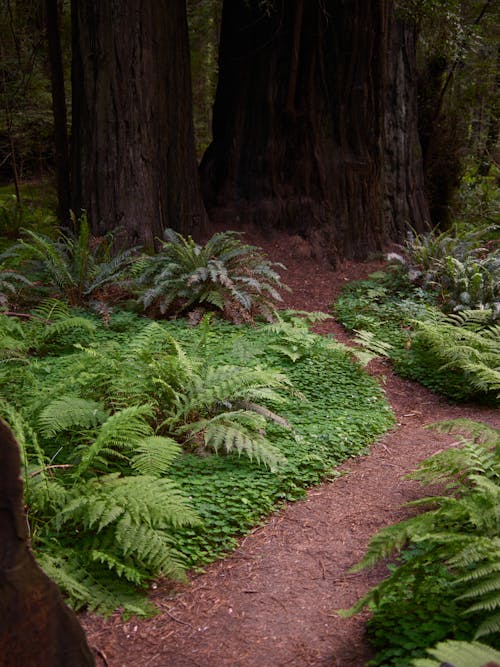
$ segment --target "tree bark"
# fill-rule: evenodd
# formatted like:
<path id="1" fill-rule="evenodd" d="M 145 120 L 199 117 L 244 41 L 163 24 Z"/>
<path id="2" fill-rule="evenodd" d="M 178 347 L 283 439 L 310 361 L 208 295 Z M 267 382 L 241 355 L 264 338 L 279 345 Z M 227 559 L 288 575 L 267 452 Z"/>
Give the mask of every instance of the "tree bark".
<path id="1" fill-rule="evenodd" d="M 267 13 L 256 3 L 248 3 L 244 0 L 227 0 L 223 7 L 218 86 L 214 108 L 213 141 L 205 153 L 201 166 L 202 183 L 206 204 L 212 217 L 240 218 L 270 228 L 281 228 L 308 238 L 317 254 L 326 254 L 333 263 L 340 258 L 362 259 L 381 249 L 390 238 L 401 239 L 401 225 L 394 223 L 401 200 L 406 198 L 409 222 L 420 226 L 424 207 L 414 210 L 415 197 L 400 193 L 386 192 L 395 186 L 385 164 L 387 148 L 385 134 L 389 119 L 388 104 L 400 104 L 389 92 L 388 76 L 396 69 L 387 62 L 396 55 L 386 50 L 394 8 L 391 0 L 312 0 L 304 4 L 299 0 L 275 4 Z M 411 181 L 410 175 L 398 179 L 399 190 Z M 402 121 L 397 139 L 401 142 L 404 125 Z M 416 148 L 413 144 L 401 152 L 406 153 Z M 407 144 L 417 140 L 413 134 Z"/>
<path id="2" fill-rule="evenodd" d="M 95 664 L 83 631 L 75 615 L 66 605 L 57 587 L 43 572 L 37 564 L 30 549 L 27 521 L 23 507 L 23 493 L 20 475 L 20 456 L 18 446 L 10 430 L 0 418 L 0 645 L 1 649 L 0 664 L 4 667 L 88 667 Z"/>
<path id="3" fill-rule="evenodd" d="M 387 35 L 387 53 L 388 53 L 386 78 L 387 84 L 384 123 L 385 220 L 390 239 L 401 240 L 407 231 L 409 223 L 418 232 L 424 231 L 425 224 L 431 221 L 425 192 L 422 153 L 418 131 L 418 76 L 416 58 L 417 29 L 411 22 L 401 20 L 393 15 L 388 18 Z"/>
<path id="4" fill-rule="evenodd" d="M 66 102 L 65 87 L 59 25 L 59 15 L 58 0 L 46 0 L 45 5 L 46 32 L 47 36 L 52 96 L 52 105 L 54 121 L 55 165 L 56 166 L 58 201 L 58 218 L 61 224 L 65 227 L 69 226 L 71 202 L 69 151 L 68 144 Z"/>
<path id="5" fill-rule="evenodd" d="M 79 0 L 72 3 L 73 45 L 73 195 L 77 209 L 86 209 L 94 234 L 101 235 L 120 226 L 124 242 L 129 245 L 139 243 L 152 248 L 155 236 L 160 236 L 165 227 L 171 227 L 183 233 L 190 233 L 204 226 L 206 215 L 200 193 L 195 155 L 191 100 L 191 86 L 185 2 L 181 0 L 155 3 L 142 0 L 111 0 L 105 3 L 94 0 Z"/>

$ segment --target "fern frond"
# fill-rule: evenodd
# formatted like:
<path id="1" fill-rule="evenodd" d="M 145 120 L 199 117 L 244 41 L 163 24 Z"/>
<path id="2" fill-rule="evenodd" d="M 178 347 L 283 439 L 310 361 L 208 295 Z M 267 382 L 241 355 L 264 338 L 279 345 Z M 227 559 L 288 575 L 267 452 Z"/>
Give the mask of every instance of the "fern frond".
<path id="1" fill-rule="evenodd" d="M 30 465 L 32 464 L 36 466 L 39 472 L 40 477 L 44 482 L 46 479 L 46 457 L 42 448 L 39 443 L 37 435 L 35 431 L 28 423 L 24 416 L 12 405 L 4 400 L 0 399 L 0 416 L 7 422 L 13 433 L 19 446 L 25 479 L 30 471 Z"/>
<path id="2" fill-rule="evenodd" d="M 237 233 L 223 232 L 216 234 L 202 246 L 170 229 L 164 235 L 166 242 L 157 256 L 151 260 L 140 283 L 148 285 L 141 298 L 146 308 L 157 302 L 164 314 L 175 302 L 180 304 L 177 312 L 186 312 L 200 304 L 220 311 L 228 318 L 236 322 L 251 321 L 255 314 L 269 314 L 273 300 L 282 300 L 278 290 L 283 287 L 279 275 L 256 247 L 242 244 Z"/>
<path id="3" fill-rule="evenodd" d="M 81 460 L 74 474 L 75 478 L 80 478 L 96 461 L 104 453 L 113 455 L 124 449 L 129 451 L 134 449 L 142 439 L 152 434 L 152 430 L 146 419 L 152 416 L 152 409 L 150 405 L 140 405 L 138 406 L 131 406 L 113 414 L 100 426 L 96 433 L 96 439 L 91 445 L 80 447 Z"/>
<path id="4" fill-rule="evenodd" d="M 500 631 L 500 613 L 487 615 L 486 619 L 481 622 L 476 631 L 474 638 L 476 640 L 482 637 L 499 633 Z"/>
<path id="5" fill-rule="evenodd" d="M 216 452 L 221 450 L 227 453 L 236 452 L 240 455 L 244 454 L 260 463 L 264 464 L 272 470 L 276 470 L 279 466 L 285 462 L 285 458 L 278 449 L 274 446 L 262 435 L 266 419 L 252 411 L 239 410 L 237 411 L 227 411 L 208 419 L 202 419 L 188 424 L 177 429 L 178 434 L 188 433 L 190 439 L 201 432 L 206 447 Z"/>
<path id="6" fill-rule="evenodd" d="M 21 240 L 17 247 L 20 258 L 34 259 L 40 262 L 56 287 L 63 290 L 68 286 L 74 286 L 75 283 L 68 267 L 68 263 L 63 243 L 55 241 L 49 237 L 28 229 L 23 229 L 22 231 L 26 238 Z"/>
<path id="7" fill-rule="evenodd" d="M 435 647 L 426 651 L 436 659 L 418 659 L 412 662 L 412 667 L 439 667 L 444 663 L 458 667 L 484 667 L 488 664 L 493 664 L 500 663 L 500 652 L 484 644 L 477 642 L 469 642 L 450 640 L 439 644 Z"/>
<path id="8" fill-rule="evenodd" d="M 51 438 L 62 431 L 71 429 L 73 427 L 90 428 L 96 426 L 104 420 L 107 416 L 101 405 L 97 402 L 81 398 L 77 396 L 64 396 L 51 402 L 43 409 L 38 418 L 38 423 L 42 437 Z"/>
<path id="9" fill-rule="evenodd" d="M 178 456 L 181 450 L 180 446 L 173 439 L 159 436 L 149 436 L 140 441 L 136 448 L 137 453 L 132 457 L 131 464 L 133 469 L 142 475 L 157 476 L 164 474 L 171 464 L 174 458 Z"/>
<path id="10" fill-rule="evenodd" d="M 482 442 L 486 445 L 491 446 L 500 445 L 500 429 L 494 428 L 483 422 L 479 422 L 464 418 L 458 418 L 451 420 L 437 422 L 426 427 L 444 433 L 450 433 L 452 434 L 459 433 L 478 442 Z"/>
<path id="11" fill-rule="evenodd" d="M 362 560 L 349 570 L 355 572 L 359 571 L 367 567 L 371 567 L 378 562 L 393 555 L 395 551 L 400 551 L 410 540 L 416 536 L 427 535 L 432 532 L 435 522 L 437 511 L 430 511 L 426 513 L 386 527 L 382 529 L 376 534 L 371 539 L 366 552 Z"/>
<path id="12" fill-rule="evenodd" d="M 373 332 L 364 330 L 359 330 L 355 329 L 356 336 L 354 338 L 354 342 L 363 347 L 377 356 L 386 357 L 390 356 L 389 352 L 393 347 L 392 345 L 383 341 L 379 340 Z"/>
<path id="13" fill-rule="evenodd" d="M 152 615 L 155 611 L 154 606 L 139 593 L 134 592 L 129 585 L 122 584 L 120 580 L 112 579 L 108 574 L 105 578 L 97 568 L 92 568 L 88 557 L 89 551 L 82 552 L 77 549 L 60 549 L 57 554 L 50 554 L 43 547 L 37 554 L 37 559 L 46 573 L 59 587 L 66 595 L 72 607 L 76 610 L 85 608 L 103 614 L 109 614 L 116 609 L 121 609 L 126 616 L 131 615 L 143 617 Z"/>

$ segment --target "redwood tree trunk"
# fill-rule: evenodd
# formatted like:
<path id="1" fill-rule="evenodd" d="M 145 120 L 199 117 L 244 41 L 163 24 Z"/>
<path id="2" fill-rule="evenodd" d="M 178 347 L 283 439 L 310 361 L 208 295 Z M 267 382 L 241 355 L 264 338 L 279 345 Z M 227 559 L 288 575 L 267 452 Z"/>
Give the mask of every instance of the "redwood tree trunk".
<path id="1" fill-rule="evenodd" d="M 401 237 L 401 229 L 393 222 L 397 215 L 395 205 L 385 190 L 396 187 L 387 174 L 385 133 L 388 122 L 387 104 L 400 102 L 389 95 L 390 60 L 395 54 L 387 49 L 394 8 L 391 0 L 316 0 L 275 3 L 267 13 L 256 3 L 248 3 L 244 0 L 226 0 L 223 7 L 218 86 L 214 108 L 213 141 L 202 160 L 201 171 L 205 201 L 213 217 L 241 218 L 265 227 L 282 228 L 310 239 L 317 254 L 325 253 L 333 263 L 339 258 L 361 259 L 380 249 L 390 237 Z M 413 210 L 415 199 L 409 196 L 405 208 L 411 221 L 420 225 L 422 209 Z M 411 181 L 409 174 L 397 180 L 399 189 Z M 400 204 L 404 193 L 393 197 Z"/>
<path id="2" fill-rule="evenodd" d="M 64 75 L 59 26 L 59 17 L 58 0 L 45 0 L 45 13 L 52 96 L 52 105 L 54 121 L 54 131 L 55 159 L 57 178 L 58 206 L 58 218 L 62 225 L 68 226 L 70 218 L 70 172 L 67 130 L 67 120 Z"/>
<path id="3" fill-rule="evenodd" d="M 0 650 L 0 666 L 5 667 L 89 667 L 95 663 L 83 631 L 75 615 L 66 605 L 56 585 L 45 575 L 36 562 L 30 549 L 27 520 L 24 512 L 19 449 L 14 437 L 4 421 L 0 420 Z"/>
<path id="4" fill-rule="evenodd" d="M 75 208 L 87 210 L 93 232 L 99 235 L 120 226 L 126 243 L 153 246 L 154 236 L 160 236 L 166 226 L 187 233 L 203 226 L 206 216 L 200 193 L 195 155 L 191 100 L 191 86 L 185 1 L 149 2 L 142 0 L 111 0 L 105 3 L 94 0 L 79 0 L 72 3 L 73 41 L 73 187 Z"/>
<path id="5" fill-rule="evenodd" d="M 417 31 L 412 23 L 403 21 L 392 15 L 388 18 L 387 43 L 386 102 L 384 125 L 385 218 L 389 236 L 392 240 L 402 240 L 408 228 L 408 222 L 418 232 L 424 231 L 425 224 L 431 222 L 425 191 L 422 153 L 418 130 L 418 76 L 416 58 Z"/>

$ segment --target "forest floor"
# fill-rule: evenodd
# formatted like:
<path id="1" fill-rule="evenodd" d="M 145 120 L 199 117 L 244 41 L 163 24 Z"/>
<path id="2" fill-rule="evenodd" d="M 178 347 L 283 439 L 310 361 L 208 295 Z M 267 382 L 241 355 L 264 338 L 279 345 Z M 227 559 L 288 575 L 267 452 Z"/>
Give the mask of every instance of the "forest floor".
<path id="1" fill-rule="evenodd" d="M 106 620 L 91 614 L 80 617 L 96 657 L 96 665 L 124 667 L 363 667 L 370 658 L 371 651 L 364 635 L 365 613 L 346 620 L 335 613 L 338 608 L 347 608 L 388 573 L 384 565 L 352 574 L 348 569 L 362 558 L 370 537 L 382 527 L 409 516 L 411 510 L 401 507 L 406 502 L 428 494 L 429 490 L 403 477 L 426 457 L 453 444 L 453 437 L 424 429 L 426 424 L 464 416 L 500 427 L 500 411 L 470 404 L 456 405 L 418 385 L 395 376 L 386 360 L 373 360 L 367 370 L 379 379 L 398 421 L 392 430 L 371 447 L 369 455 L 347 460 L 341 468 L 344 475 L 310 490 L 305 499 L 283 507 L 243 540 L 232 555 L 207 567 L 202 574 L 193 574 L 185 586 L 159 582 L 150 594 L 160 611 L 153 619 L 123 621 L 118 614 Z M 347 263 L 335 270 L 312 257 L 308 245 L 297 237 L 277 235 L 269 240 L 248 232 L 245 241 L 261 246 L 272 260 L 282 262 L 289 268 L 282 276 L 293 291 L 284 295 L 286 307 L 302 310 L 328 312 L 344 283 L 364 277 L 381 267 L 383 262 Z M 320 334 L 332 333 L 343 342 L 349 342 L 349 337 L 338 323 L 330 319 L 314 328 Z"/>

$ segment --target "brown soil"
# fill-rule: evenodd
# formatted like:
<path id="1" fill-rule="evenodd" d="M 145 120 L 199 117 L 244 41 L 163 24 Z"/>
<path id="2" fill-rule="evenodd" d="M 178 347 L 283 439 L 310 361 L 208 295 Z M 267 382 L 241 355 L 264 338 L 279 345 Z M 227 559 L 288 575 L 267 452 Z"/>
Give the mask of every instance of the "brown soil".
<path id="1" fill-rule="evenodd" d="M 287 506 L 241 541 L 237 550 L 225 559 L 210 565 L 202 575 L 191 575 L 189 585 L 174 588 L 162 582 L 151 593 L 161 612 L 153 619 L 123 622 L 117 614 L 107 621 L 87 614 L 81 618 L 99 665 L 147 667 L 362 667 L 372 655 L 364 635 L 364 614 L 347 620 L 338 616 L 334 610 L 348 607 L 387 573 L 384 565 L 352 575 L 348 569 L 362 557 L 370 537 L 380 528 L 408 516 L 409 510 L 401 504 L 426 494 L 418 483 L 402 478 L 423 459 L 453 443 L 453 438 L 423 429 L 426 424 L 445 419 L 468 417 L 500 427 L 500 411 L 473 405 L 455 405 L 414 383 L 397 378 L 386 361 L 372 361 L 368 370 L 379 378 L 397 418 L 397 426 L 372 447 L 369 455 L 349 460 L 341 467 L 345 475 L 311 490 L 306 499 Z M 284 278 L 294 291 L 285 295 L 285 306 L 298 309 L 328 311 L 344 282 L 361 278 L 382 266 L 382 262 L 346 263 L 335 271 L 312 257 L 308 245 L 298 237 L 276 236 L 268 240 L 248 233 L 247 240 L 263 247 L 271 258 L 288 266 Z M 318 333 L 334 333 L 339 340 L 348 341 L 348 336 L 336 322 L 328 321 L 317 326 Z"/>

